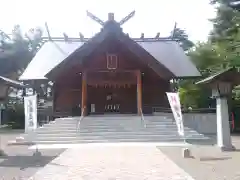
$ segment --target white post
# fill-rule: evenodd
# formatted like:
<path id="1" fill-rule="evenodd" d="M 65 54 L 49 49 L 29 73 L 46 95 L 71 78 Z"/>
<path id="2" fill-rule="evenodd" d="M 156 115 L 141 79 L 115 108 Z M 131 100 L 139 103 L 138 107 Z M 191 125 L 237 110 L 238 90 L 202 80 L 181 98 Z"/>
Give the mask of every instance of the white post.
<path id="1" fill-rule="evenodd" d="M 227 101 L 227 97 L 217 97 L 216 100 L 217 106 L 216 104 L 217 122 L 217 145 L 224 151 L 228 151 L 233 150 L 235 149 L 233 145 L 232 144 L 230 132 L 229 120 L 228 105 Z"/>
<path id="2" fill-rule="evenodd" d="M 2 108 L 0 106 L 0 127 L 2 124 Z"/>

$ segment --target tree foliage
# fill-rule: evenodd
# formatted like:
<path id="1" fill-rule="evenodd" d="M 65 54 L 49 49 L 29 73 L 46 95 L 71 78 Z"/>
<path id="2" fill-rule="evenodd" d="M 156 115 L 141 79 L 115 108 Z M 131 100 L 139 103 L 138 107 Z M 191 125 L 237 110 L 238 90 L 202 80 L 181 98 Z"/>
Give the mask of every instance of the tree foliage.
<path id="1" fill-rule="evenodd" d="M 30 61 L 37 51 L 41 44 L 41 40 L 42 32 L 40 28 L 30 29 L 24 36 L 22 33 L 21 29 L 19 25 L 15 25 L 11 35 L 7 35 L 7 34 L 0 30 L 0 75 L 7 76 L 10 74 L 20 71 L 22 71 Z"/>
<path id="2" fill-rule="evenodd" d="M 194 62 L 204 78 L 214 73 L 227 68 L 232 67 L 240 67 L 240 33 L 239 29 L 240 23 L 240 12 L 237 10 L 230 7 L 229 4 L 232 1 L 226 0 L 214 0 L 210 2 L 213 4 L 217 4 L 216 9 L 216 17 L 210 21 L 213 23 L 213 29 L 210 34 L 207 42 L 195 45 L 188 53 L 192 60 Z M 201 107 L 209 107 L 212 103 L 210 98 L 211 92 L 203 86 L 199 86 L 195 85 L 195 81 L 191 80 L 181 80 L 180 83 L 180 93 L 182 101 L 184 106 Z M 236 87 L 233 92 L 233 99 L 239 100 L 240 92 Z"/>
<path id="3" fill-rule="evenodd" d="M 172 33 L 170 34 L 173 34 L 173 38 L 176 39 L 178 39 L 180 45 L 184 50 L 185 51 L 186 51 L 193 47 L 194 45 L 194 43 L 193 42 L 189 40 L 188 36 L 184 30 L 176 27 Z"/>
<path id="4" fill-rule="evenodd" d="M 14 27 L 11 35 L 9 35 L 4 32 L 0 30 L 0 76 L 4 76 L 9 78 L 12 79 L 17 80 L 19 76 L 23 71 L 31 60 L 39 48 L 41 44 L 42 29 L 38 28 L 30 29 L 28 32 L 23 35 L 22 31 L 19 25 L 14 26 Z M 0 88 L 6 90 L 5 95 L 4 97 L 0 97 L 2 99 L 6 99 L 6 98 L 11 91 L 8 91 L 12 89 L 13 88 L 4 88 L 2 87 L 6 85 L 4 83 L 0 83 Z"/>

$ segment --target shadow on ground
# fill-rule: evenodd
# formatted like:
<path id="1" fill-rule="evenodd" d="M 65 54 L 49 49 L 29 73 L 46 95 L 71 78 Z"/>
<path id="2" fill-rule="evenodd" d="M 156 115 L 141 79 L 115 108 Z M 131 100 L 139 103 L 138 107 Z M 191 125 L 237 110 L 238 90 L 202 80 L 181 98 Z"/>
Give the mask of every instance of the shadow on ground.
<path id="1" fill-rule="evenodd" d="M 232 159 L 231 157 L 200 157 L 200 161 L 220 161 Z"/>
<path id="2" fill-rule="evenodd" d="M 216 144 L 217 142 L 217 140 L 215 136 L 205 136 L 205 139 L 186 139 L 186 142 L 193 145 L 206 145 L 210 146 L 208 145 L 212 146 Z"/>
<path id="3" fill-rule="evenodd" d="M 8 156 L 0 157 L 0 161 L 3 160 L 0 164 L 0 167 L 16 167 L 21 169 L 22 170 L 29 168 L 36 167 L 43 167 L 55 158 L 58 156 L 27 156 L 17 155 L 15 156 Z"/>

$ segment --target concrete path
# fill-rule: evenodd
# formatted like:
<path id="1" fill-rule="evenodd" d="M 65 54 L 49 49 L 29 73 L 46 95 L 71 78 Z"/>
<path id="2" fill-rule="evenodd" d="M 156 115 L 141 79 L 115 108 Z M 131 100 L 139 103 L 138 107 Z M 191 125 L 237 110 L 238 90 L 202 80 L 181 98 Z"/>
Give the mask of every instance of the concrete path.
<path id="1" fill-rule="evenodd" d="M 11 130 L 3 132 L 4 131 L 0 130 L 0 140 L 1 147 L 7 155 L 8 156 L 0 156 L 0 180 L 25 180 L 32 176 L 39 170 L 43 168 L 43 167 L 61 154 L 65 149 L 45 149 L 41 150 L 42 154 L 43 155 L 39 158 L 32 156 L 35 151 L 34 149 L 30 150 L 29 150 L 27 146 L 8 146 L 8 141 L 15 139 L 15 138 L 21 134 L 21 131 L 11 131 Z"/>
<path id="2" fill-rule="evenodd" d="M 223 152 L 216 146 L 207 146 L 195 145 L 190 147 L 191 153 L 193 157 L 188 159 L 183 159 L 180 154 L 182 148 L 178 147 L 158 147 L 163 153 L 173 161 L 180 167 L 190 174 L 195 180 L 240 180 L 240 136 L 232 136 L 232 140 L 233 144 L 236 148 L 236 151 L 230 152 Z"/>
<path id="3" fill-rule="evenodd" d="M 194 180 L 190 176 L 165 156 L 160 150 L 155 147 L 145 146 L 147 147 L 131 147 L 127 146 L 115 147 L 117 146 L 110 147 L 102 146 L 96 147 L 88 146 L 84 146 L 79 148 L 68 149 L 57 158 L 40 170 L 30 179 L 35 180 L 65 180 L 69 179 L 74 180 L 111 180 L 148 180 Z"/>

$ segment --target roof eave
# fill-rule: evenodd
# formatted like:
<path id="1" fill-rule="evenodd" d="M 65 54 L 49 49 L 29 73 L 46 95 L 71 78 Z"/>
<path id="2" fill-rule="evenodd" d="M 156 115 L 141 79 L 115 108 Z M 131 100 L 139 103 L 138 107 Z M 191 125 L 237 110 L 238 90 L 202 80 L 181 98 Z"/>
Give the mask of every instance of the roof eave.
<path id="1" fill-rule="evenodd" d="M 192 76 L 176 76 L 175 79 L 195 79 L 203 77 L 201 76 L 203 75 L 200 75 L 196 76 L 198 75 L 194 76 L 190 75 Z"/>

